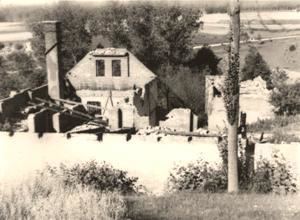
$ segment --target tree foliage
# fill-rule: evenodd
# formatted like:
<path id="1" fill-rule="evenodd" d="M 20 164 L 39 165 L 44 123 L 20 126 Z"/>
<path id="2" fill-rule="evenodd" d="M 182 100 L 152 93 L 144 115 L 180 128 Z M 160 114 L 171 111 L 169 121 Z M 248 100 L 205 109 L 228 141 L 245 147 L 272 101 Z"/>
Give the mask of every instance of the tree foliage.
<path id="1" fill-rule="evenodd" d="M 4 98 L 8 96 L 11 90 L 17 91 L 28 88 L 33 88 L 41 85 L 45 83 L 46 79 L 46 74 L 44 70 L 38 65 L 32 54 L 28 54 L 22 51 L 17 51 L 7 55 L 5 58 L 1 57 L 0 60 L 0 74 L 1 78 L 0 85 L 0 98 Z"/>
<path id="2" fill-rule="evenodd" d="M 276 111 L 279 114 L 286 114 L 288 115 L 300 113 L 300 83 L 294 83 L 296 84 L 287 85 L 283 85 L 279 87 L 278 87 L 272 92 L 270 100 L 272 105 L 273 105 L 277 108 Z"/>
<path id="3" fill-rule="evenodd" d="M 42 10 L 34 15 L 30 20 L 30 27 L 33 33 L 32 47 L 35 52 L 35 55 L 43 66 L 45 62 L 45 44 L 44 39 L 43 24 L 39 21 L 48 20 L 58 20 L 62 22 L 61 29 L 61 36 L 62 40 L 61 44 L 61 48 L 63 64 L 63 73 L 67 72 L 71 68 L 89 51 L 89 47 L 91 42 L 91 36 L 87 30 L 86 27 L 89 15 L 86 10 L 82 9 L 79 5 L 72 4 L 67 2 L 60 2 L 51 8 L 46 10 Z"/>
<path id="4" fill-rule="evenodd" d="M 257 77 L 260 76 L 265 80 L 267 84 L 267 88 L 270 89 L 272 88 L 271 75 L 272 73 L 268 65 L 259 52 L 255 47 L 249 47 L 249 50 L 247 55 L 245 58 L 245 63 L 242 69 L 241 74 L 241 81 L 252 80 Z"/>
<path id="5" fill-rule="evenodd" d="M 207 47 L 202 47 L 204 48 L 199 49 L 193 56 L 188 63 L 188 66 L 195 71 L 200 72 L 204 70 L 208 71 L 208 73 L 206 74 L 213 75 L 220 75 L 223 73 L 222 72 L 218 66 L 219 62 L 220 62 L 221 58 L 217 57 L 211 48 Z"/>
<path id="6" fill-rule="evenodd" d="M 107 7 L 97 10 L 90 22 L 90 30 L 93 35 L 102 35 L 110 40 L 113 47 L 125 47 L 132 51 L 148 68 L 155 72 L 164 64 L 172 64 L 177 65 L 181 64 L 191 56 L 191 39 L 192 35 L 199 27 L 198 19 L 200 15 L 200 11 L 198 10 L 174 6 L 170 7 L 162 6 L 159 7 L 149 3 L 144 3 L 127 6 L 126 7 L 120 4 L 113 4 Z"/>
<path id="7" fill-rule="evenodd" d="M 282 115 L 282 114 L 291 115 L 296 114 L 300 112 L 300 83 L 298 82 L 291 84 L 288 83 L 288 77 L 285 71 L 278 68 L 274 70 L 271 76 L 272 83 L 274 87 L 271 94 L 270 99 L 271 104 L 276 107 L 276 113 Z"/>

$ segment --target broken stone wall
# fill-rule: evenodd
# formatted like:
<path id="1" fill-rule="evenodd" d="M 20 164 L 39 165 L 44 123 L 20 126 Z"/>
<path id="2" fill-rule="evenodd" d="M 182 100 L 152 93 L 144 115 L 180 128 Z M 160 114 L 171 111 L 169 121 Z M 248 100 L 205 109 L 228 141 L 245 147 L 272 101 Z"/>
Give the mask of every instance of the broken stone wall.
<path id="1" fill-rule="evenodd" d="M 240 111 L 247 113 L 247 123 L 253 123 L 260 119 L 265 119 L 274 117 L 273 106 L 268 102 L 270 95 L 271 91 L 267 90 L 265 81 L 260 77 L 258 77 L 253 80 L 246 81 L 241 83 L 240 88 Z M 226 126 L 226 112 L 224 103 L 222 95 L 224 76 L 206 76 L 206 87 L 205 108 L 208 118 L 208 129 L 211 131 L 222 131 Z"/>
<path id="2" fill-rule="evenodd" d="M 167 119 L 159 122 L 159 126 L 162 127 L 170 129 L 174 131 L 181 132 L 191 132 L 197 129 L 198 119 L 198 117 L 189 109 L 177 108 L 179 109 L 174 109 L 166 115 Z"/>
<path id="3" fill-rule="evenodd" d="M 253 81 L 249 80 L 241 83 L 240 90 L 240 110 L 247 113 L 247 122 L 249 123 L 253 123 L 255 122 L 259 119 L 265 119 L 272 118 L 275 116 L 274 112 L 274 108 L 275 107 L 270 104 L 269 99 L 271 94 L 271 90 L 267 90 L 266 87 L 266 82 L 260 77 L 256 77 Z"/>
<path id="4" fill-rule="evenodd" d="M 222 88 L 223 82 L 223 76 L 206 76 L 205 93 L 205 111 L 207 115 L 208 121 L 208 130 L 213 131 L 218 131 L 223 130 L 226 126 L 226 113 L 223 99 L 221 95 Z"/>
<path id="5" fill-rule="evenodd" d="M 29 114 L 28 118 L 27 119 L 28 127 L 28 131 L 31 132 L 43 133 L 44 132 L 55 132 L 55 131 L 53 127 L 53 118 L 52 118 L 55 113 L 56 112 L 46 109 L 42 109 L 42 110 L 38 112 L 33 114 Z"/>

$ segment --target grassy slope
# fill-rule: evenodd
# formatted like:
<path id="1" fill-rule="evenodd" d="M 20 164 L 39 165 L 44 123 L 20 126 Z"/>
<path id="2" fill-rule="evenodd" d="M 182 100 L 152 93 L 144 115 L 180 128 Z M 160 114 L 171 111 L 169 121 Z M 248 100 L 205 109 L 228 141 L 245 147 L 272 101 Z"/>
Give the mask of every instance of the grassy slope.
<path id="1" fill-rule="evenodd" d="M 259 49 L 259 51 L 267 62 L 272 68 L 278 67 L 300 72 L 300 62 L 297 61 L 300 59 L 300 38 L 294 38 L 290 39 L 280 40 L 275 40 L 261 44 L 257 43 L 251 44 Z M 300 35 L 300 30 L 284 30 L 279 31 L 259 30 L 251 31 L 244 27 L 243 32 L 247 32 L 251 38 L 257 39 L 259 36 L 263 39 L 264 38 L 284 37 L 289 36 Z M 193 45 L 203 45 L 208 44 L 225 43 L 229 41 L 227 35 L 220 35 L 204 33 L 200 31 L 193 36 Z M 218 56 L 226 60 L 227 54 L 223 47 L 216 47 L 212 49 Z M 241 64 L 243 65 L 244 61 L 244 57 L 246 56 L 248 48 L 248 44 L 241 44 Z M 271 22 L 292 24 L 300 20 L 290 20 L 292 19 L 281 21 L 279 18 Z M 296 50 L 292 52 L 288 49 L 293 43 L 296 47 Z M 264 20 L 265 23 L 269 23 L 272 21 Z"/>
<path id="2" fill-rule="evenodd" d="M 262 44 L 257 43 L 249 44 L 242 44 L 240 52 L 241 58 L 241 66 L 243 66 L 245 57 L 247 54 L 249 45 L 252 45 L 258 48 L 259 52 L 261 53 L 263 57 L 271 68 L 275 68 L 278 67 L 300 72 L 300 62 L 297 61 L 300 59 L 300 38 L 292 38 L 294 39 L 277 40 L 265 42 Z M 216 47 L 212 49 L 218 56 L 222 58 L 223 65 L 227 67 L 227 53 L 223 47 Z M 289 48 L 291 45 L 296 45 L 296 51 L 290 51 Z"/>
<path id="3" fill-rule="evenodd" d="M 134 197 L 128 198 L 129 202 L 129 213 L 128 217 L 133 220 L 177 220 L 182 219 L 186 220 L 199 219 L 226 219 L 230 220 L 239 219 L 255 219 L 259 220 L 266 219 L 300 219 L 300 208 L 295 204 L 299 204 L 300 197 L 294 196 L 289 197 L 269 195 L 265 195 L 243 194 L 239 195 L 221 194 L 176 194 L 176 195 L 160 197 Z"/>

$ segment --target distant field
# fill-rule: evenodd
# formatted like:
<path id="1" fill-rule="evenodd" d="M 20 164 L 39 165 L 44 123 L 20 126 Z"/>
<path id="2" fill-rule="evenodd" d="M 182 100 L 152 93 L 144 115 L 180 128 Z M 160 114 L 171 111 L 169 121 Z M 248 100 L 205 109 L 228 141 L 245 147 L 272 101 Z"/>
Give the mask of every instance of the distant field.
<path id="1" fill-rule="evenodd" d="M 295 22 L 300 20 L 300 12 L 294 11 L 261 11 L 257 10 L 259 11 L 247 12 L 241 12 L 241 21 L 242 23 L 255 22 L 260 22 L 262 21 L 269 22 L 273 23 L 274 21 L 288 23 L 295 23 Z M 204 14 L 200 19 L 206 23 L 218 23 L 220 24 L 229 23 L 229 17 L 227 13 L 216 13 L 212 14 Z"/>
<path id="2" fill-rule="evenodd" d="M 262 12 L 258 11 L 256 12 L 249 12 L 241 13 L 241 22 L 243 30 L 248 30 L 253 29 L 257 31 L 261 31 L 267 29 L 273 31 L 294 31 L 300 29 L 300 12 L 292 11 L 280 11 L 270 12 L 272 11 Z M 205 14 L 201 19 L 204 23 L 204 28 L 201 33 L 223 35 L 228 33 L 229 29 L 229 16 L 225 13 L 216 13 L 214 14 Z"/>
<path id="3" fill-rule="evenodd" d="M 241 65 L 242 67 L 244 64 L 244 59 L 248 52 L 249 45 L 252 45 L 256 47 L 262 55 L 263 57 L 271 68 L 275 68 L 278 67 L 293 71 L 300 72 L 300 64 L 299 59 L 300 61 L 300 38 L 295 38 L 293 39 L 277 40 L 264 42 L 263 44 L 258 43 L 248 44 L 242 44 L 240 49 Z M 224 47 L 215 47 L 217 48 L 212 48 L 215 53 L 222 58 L 222 65 L 227 67 L 227 53 Z M 293 72 L 293 77 L 295 78 L 300 78 L 300 73 L 298 77 L 296 77 L 297 73 Z M 292 45 L 294 45 L 296 49 L 293 51 L 289 50 Z"/>
<path id="4" fill-rule="evenodd" d="M 28 31 L 24 23 L 16 22 L 0 22 L 0 42 L 7 42 L 22 41 L 26 41 L 32 38 L 32 33 Z"/>

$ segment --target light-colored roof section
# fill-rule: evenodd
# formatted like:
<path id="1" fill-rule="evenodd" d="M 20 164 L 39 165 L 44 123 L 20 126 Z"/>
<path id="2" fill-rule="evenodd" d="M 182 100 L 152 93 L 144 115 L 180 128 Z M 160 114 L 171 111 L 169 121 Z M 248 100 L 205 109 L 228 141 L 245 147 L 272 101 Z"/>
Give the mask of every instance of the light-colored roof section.
<path id="1" fill-rule="evenodd" d="M 90 55 L 97 56 L 124 56 L 128 55 L 128 53 L 127 49 L 123 48 L 104 48 L 102 49 L 96 49 L 92 51 L 89 52 Z"/>

